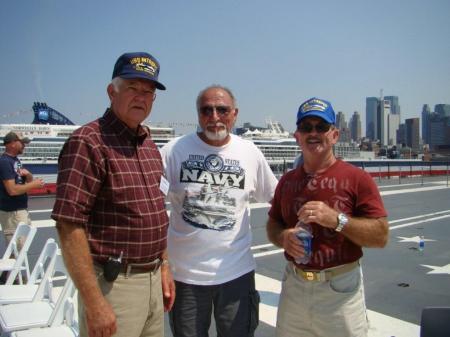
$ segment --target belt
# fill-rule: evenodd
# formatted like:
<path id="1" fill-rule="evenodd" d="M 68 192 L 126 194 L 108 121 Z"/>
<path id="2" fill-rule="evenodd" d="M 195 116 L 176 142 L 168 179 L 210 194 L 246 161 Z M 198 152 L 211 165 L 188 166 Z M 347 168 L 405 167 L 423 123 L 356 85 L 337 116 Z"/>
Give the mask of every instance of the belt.
<path id="1" fill-rule="evenodd" d="M 124 274 L 128 275 L 132 273 L 142 273 L 153 272 L 157 270 L 161 266 L 162 260 L 158 258 L 150 262 L 138 263 L 122 263 L 121 266 L 121 273 L 126 273 Z"/>
<path id="2" fill-rule="evenodd" d="M 354 262 L 327 269 L 321 270 L 304 270 L 300 268 L 293 264 L 293 269 L 296 275 L 303 279 L 307 281 L 322 281 L 322 282 L 331 280 L 334 277 L 348 272 L 359 266 L 359 261 Z"/>
<path id="3" fill-rule="evenodd" d="M 142 273 L 155 272 L 160 267 L 163 262 L 163 260 L 158 258 L 154 260 L 149 262 L 139 263 L 128 263 L 124 262 L 120 264 L 119 271 L 119 272 L 125 274 L 127 278 L 130 274 L 135 273 Z M 102 270 L 104 270 L 104 264 L 106 263 L 101 263 L 94 261 L 94 264 L 100 268 Z"/>

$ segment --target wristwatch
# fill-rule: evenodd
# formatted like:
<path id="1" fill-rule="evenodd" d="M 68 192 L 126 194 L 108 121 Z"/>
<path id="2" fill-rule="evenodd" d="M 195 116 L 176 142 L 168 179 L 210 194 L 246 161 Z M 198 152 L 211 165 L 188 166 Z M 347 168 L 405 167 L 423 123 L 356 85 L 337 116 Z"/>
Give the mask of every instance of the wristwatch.
<path id="1" fill-rule="evenodd" d="M 338 222 L 338 224 L 336 228 L 335 229 L 336 232 L 341 232 L 345 226 L 348 222 L 349 221 L 348 217 L 344 214 L 343 213 L 339 213 L 337 218 Z"/>

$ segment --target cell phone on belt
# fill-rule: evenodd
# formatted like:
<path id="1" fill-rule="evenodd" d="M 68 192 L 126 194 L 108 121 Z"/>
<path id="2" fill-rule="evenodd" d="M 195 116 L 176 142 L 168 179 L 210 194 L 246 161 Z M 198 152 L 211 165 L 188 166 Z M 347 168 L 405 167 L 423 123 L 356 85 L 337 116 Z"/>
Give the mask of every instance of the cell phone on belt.
<path id="1" fill-rule="evenodd" d="M 121 264 L 123 255 L 123 251 L 121 251 L 120 256 L 117 258 L 109 257 L 106 263 L 104 264 L 103 269 L 103 274 L 106 281 L 110 282 L 114 282 L 117 278 L 121 270 Z"/>

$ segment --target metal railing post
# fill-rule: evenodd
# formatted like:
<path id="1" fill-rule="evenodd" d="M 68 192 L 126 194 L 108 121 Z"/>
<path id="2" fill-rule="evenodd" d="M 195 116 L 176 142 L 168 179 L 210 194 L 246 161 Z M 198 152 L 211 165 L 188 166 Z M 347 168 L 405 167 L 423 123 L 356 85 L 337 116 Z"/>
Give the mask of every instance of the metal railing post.
<path id="1" fill-rule="evenodd" d="M 424 181 L 424 177 L 423 164 L 421 167 L 421 184 L 423 187 Z"/>
<path id="2" fill-rule="evenodd" d="M 446 185 L 448 188 L 449 184 L 449 164 L 447 161 L 446 171 L 446 175 L 447 185 Z"/>

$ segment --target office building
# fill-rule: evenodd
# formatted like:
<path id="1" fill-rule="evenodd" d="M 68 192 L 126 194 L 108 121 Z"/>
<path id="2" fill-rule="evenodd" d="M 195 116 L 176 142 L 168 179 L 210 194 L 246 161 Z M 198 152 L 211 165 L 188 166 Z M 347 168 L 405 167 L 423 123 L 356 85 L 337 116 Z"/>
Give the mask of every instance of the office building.
<path id="1" fill-rule="evenodd" d="M 435 110 L 434 108 L 435 113 L 436 113 L 443 117 L 450 117 L 450 104 L 438 104 L 436 105 L 435 106 Z"/>
<path id="2" fill-rule="evenodd" d="M 361 138 L 361 121 L 360 114 L 356 111 L 355 110 L 350 120 L 350 127 L 351 139 L 356 142 L 357 140 L 358 142 Z"/>
<path id="3" fill-rule="evenodd" d="M 422 136 L 423 141 L 425 144 L 429 144 L 429 138 L 427 130 L 428 130 L 429 126 L 428 127 L 429 121 L 429 119 L 431 115 L 431 111 L 429 106 L 427 105 L 429 104 L 424 104 L 422 110 L 421 117 L 422 128 L 421 126 Z"/>
<path id="4" fill-rule="evenodd" d="M 347 123 L 345 118 L 345 114 L 341 111 L 338 111 L 337 115 L 336 116 L 336 127 L 339 129 L 340 133 L 339 138 L 339 142 L 343 142 L 348 143 L 351 139 L 350 130 Z"/>
<path id="5" fill-rule="evenodd" d="M 420 125 L 419 119 L 420 118 L 410 118 L 405 120 L 406 132 L 406 145 L 414 150 L 419 150 L 420 141 L 419 128 L 420 130 L 419 123 Z"/>
<path id="6" fill-rule="evenodd" d="M 392 114 L 388 114 L 388 129 L 387 131 L 388 145 L 396 145 L 398 144 L 397 137 L 397 132 L 399 128 L 400 122 L 400 115 L 398 114 L 394 114 L 390 113 Z"/>
<path id="7" fill-rule="evenodd" d="M 390 110 L 390 101 L 382 100 L 380 100 L 379 103 L 378 113 L 377 120 L 378 121 L 377 128 L 377 139 L 380 140 L 380 145 L 387 145 L 388 143 L 388 118 Z"/>
<path id="8" fill-rule="evenodd" d="M 379 140 L 381 146 L 390 144 L 395 146 L 396 142 L 396 135 L 400 121 L 400 108 L 398 96 L 387 96 L 383 97 L 382 92 L 380 98 L 372 97 L 366 97 L 366 136 L 372 140 Z M 396 117 L 389 117 L 392 115 Z"/>
<path id="9" fill-rule="evenodd" d="M 347 123 L 345 118 L 345 114 L 341 111 L 338 111 L 337 115 L 336 116 L 336 127 L 339 129 L 347 128 Z"/>
<path id="10" fill-rule="evenodd" d="M 431 114 L 428 122 L 427 135 L 428 133 L 429 142 L 428 142 L 430 149 L 434 150 L 438 147 L 443 146 L 450 145 L 450 116 L 447 117 L 435 112 Z"/>
<path id="11" fill-rule="evenodd" d="M 377 138 L 377 127 L 378 123 L 377 119 L 378 117 L 378 113 L 379 99 L 376 97 L 367 97 L 366 100 L 366 137 L 370 139 L 371 140 L 376 140 Z"/>
<path id="12" fill-rule="evenodd" d="M 397 143 L 403 145 L 401 146 L 406 146 L 406 126 L 403 122 L 402 124 L 400 124 L 398 129 L 397 132 Z"/>
<path id="13" fill-rule="evenodd" d="M 390 105 L 390 109 L 389 113 L 392 114 L 401 116 L 400 115 L 400 109 L 399 100 L 398 96 L 384 96 L 384 100 L 385 100 L 389 101 Z M 400 120 L 400 117 L 399 118 Z"/>

